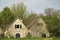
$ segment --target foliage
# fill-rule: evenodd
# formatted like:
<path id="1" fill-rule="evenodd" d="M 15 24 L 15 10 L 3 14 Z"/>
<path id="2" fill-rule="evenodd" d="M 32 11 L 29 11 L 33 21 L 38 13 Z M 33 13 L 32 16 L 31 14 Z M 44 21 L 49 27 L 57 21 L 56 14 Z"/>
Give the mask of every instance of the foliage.
<path id="1" fill-rule="evenodd" d="M 13 15 L 10 11 L 10 8 L 6 7 L 2 10 L 4 11 L 1 11 L 0 16 L 0 27 L 3 29 L 5 29 L 8 24 L 12 22 L 15 18 L 14 17 L 14 13 Z"/>
<path id="2" fill-rule="evenodd" d="M 25 38 L 3 38 L 0 40 L 53 40 L 53 38 L 48 38 L 36 37 L 28 37 L 30 38 L 27 37 Z"/>
<path id="3" fill-rule="evenodd" d="M 60 36 L 60 21 L 58 17 L 59 16 L 59 12 L 57 12 L 58 10 L 55 11 L 54 9 L 53 12 L 50 8 L 49 10 L 47 9 L 45 13 L 47 13 L 45 14 L 47 15 L 42 17 L 47 25 L 47 27 L 52 36 Z"/>
<path id="4" fill-rule="evenodd" d="M 19 18 L 23 20 L 24 19 L 26 15 L 26 10 L 27 12 L 26 7 L 23 3 L 18 3 L 16 6 L 15 4 L 11 7 L 11 11 L 14 15 L 15 13 L 16 18 Z"/>

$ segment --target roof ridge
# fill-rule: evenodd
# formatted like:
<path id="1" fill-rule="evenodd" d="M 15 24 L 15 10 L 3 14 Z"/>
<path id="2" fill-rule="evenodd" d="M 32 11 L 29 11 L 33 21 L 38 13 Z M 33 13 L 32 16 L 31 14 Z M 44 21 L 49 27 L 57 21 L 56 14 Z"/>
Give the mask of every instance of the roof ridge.
<path id="1" fill-rule="evenodd" d="M 36 21 L 32 24 L 31 25 L 30 27 L 29 25 L 29 30 L 31 28 L 33 24 L 34 24 L 38 21 L 39 17 L 37 17 Z"/>

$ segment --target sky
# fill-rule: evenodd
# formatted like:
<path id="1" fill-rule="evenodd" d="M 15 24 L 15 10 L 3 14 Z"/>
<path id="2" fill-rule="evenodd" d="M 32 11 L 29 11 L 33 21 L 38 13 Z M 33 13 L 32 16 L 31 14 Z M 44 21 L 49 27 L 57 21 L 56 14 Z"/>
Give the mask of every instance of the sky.
<path id="1" fill-rule="evenodd" d="M 43 9 L 49 8 L 60 9 L 60 5 L 58 4 L 60 4 L 60 0 L 0 0 L 0 11 L 2 11 L 2 9 L 6 6 L 10 7 L 14 4 L 20 3 L 23 2 L 26 6 L 28 11 L 30 12 L 32 9 L 32 12 L 41 13 L 45 10 Z"/>

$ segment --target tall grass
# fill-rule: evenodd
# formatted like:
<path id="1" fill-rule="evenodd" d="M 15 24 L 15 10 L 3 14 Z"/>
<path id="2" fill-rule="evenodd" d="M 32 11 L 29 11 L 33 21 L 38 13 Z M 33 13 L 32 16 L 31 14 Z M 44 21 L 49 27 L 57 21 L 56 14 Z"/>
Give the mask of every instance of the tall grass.
<path id="1" fill-rule="evenodd" d="M 0 40 L 60 40 L 60 38 L 52 37 L 53 38 L 48 38 L 36 37 L 27 37 L 25 38 L 0 38 Z"/>

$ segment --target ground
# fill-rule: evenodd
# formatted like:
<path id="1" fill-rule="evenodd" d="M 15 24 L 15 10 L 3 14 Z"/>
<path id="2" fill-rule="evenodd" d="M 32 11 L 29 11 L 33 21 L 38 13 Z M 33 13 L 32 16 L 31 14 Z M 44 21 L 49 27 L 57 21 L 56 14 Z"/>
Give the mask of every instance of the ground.
<path id="1" fill-rule="evenodd" d="M 41 38 L 35 37 L 37 38 L 1 38 L 0 40 L 60 40 L 60 38 Z"/>

